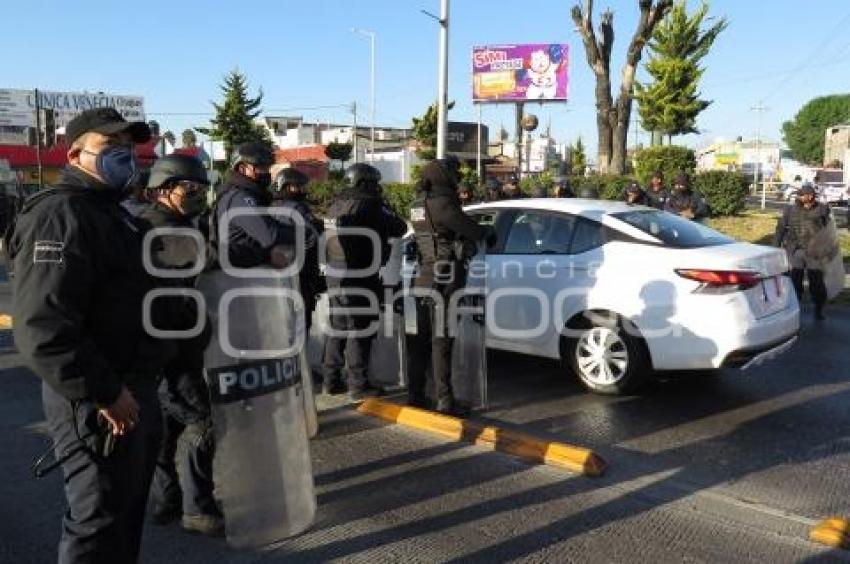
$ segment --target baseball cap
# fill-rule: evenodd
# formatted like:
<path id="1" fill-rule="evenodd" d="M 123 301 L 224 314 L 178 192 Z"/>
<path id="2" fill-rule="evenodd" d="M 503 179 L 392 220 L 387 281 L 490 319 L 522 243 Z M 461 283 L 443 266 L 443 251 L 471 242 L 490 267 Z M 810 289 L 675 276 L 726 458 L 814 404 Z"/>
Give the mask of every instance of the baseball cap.
<path id="1" fill-rule="evenodd" d="M 151 137 L 151 129 L 145 122 L 128 122 L 116 109 L 108 107 L 87 110 L 73 118 L 66 127 L 66 138 L 69 145 L 85 133 L 95 132 L 107 135 L 112 135 L 124 131 L 128 132 L 135 143 L 146 143 Z"/>

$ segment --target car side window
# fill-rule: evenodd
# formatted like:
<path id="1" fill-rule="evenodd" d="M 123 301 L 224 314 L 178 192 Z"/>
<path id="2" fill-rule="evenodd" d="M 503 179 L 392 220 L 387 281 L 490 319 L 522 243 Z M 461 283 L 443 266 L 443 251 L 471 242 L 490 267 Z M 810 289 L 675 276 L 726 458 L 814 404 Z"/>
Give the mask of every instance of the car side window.
<path id="1" fill-rule="evenodd" d="M 579 219 L 576 224 L 570 250 L 570 254 L 578 254 L 586 252 L 602 245 L 607 241 L 604 227 L 600 223 L 584 219 Z"/>
<path id="2" fill-rule="evenodd" d="M 509 229 L 503 253 L 510 254 L 567 254 L 569 248 L 575 217 L 557 214 L 528 211 L 523 211 L 516 215 Z"/>

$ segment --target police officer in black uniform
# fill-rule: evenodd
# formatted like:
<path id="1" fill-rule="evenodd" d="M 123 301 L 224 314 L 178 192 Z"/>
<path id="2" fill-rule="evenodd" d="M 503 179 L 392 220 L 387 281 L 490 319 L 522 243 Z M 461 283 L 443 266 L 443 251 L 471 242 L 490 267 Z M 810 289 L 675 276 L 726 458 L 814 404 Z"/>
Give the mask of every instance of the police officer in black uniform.
<path id="1" fill-rule="evenodd" d="M 633 181 L 627 185 L 624 194 L 624 201 L 629 205 L 636 205 L 649 206 L 649 200 L 646 193 L 637 182 Z"/>
<path id="2" fill-rule="evenodd" d="M 709 207 L 701 195 L 697 193 L 692 189 L 688 175 L 684 173 L 680 173 L 675 178 L 673 184 L 673 191 L 666 203 L 666 211 L 679 215 L 690 220 L 698 222 L 709 216 Z"/>
<path id="3" fill-rule="evenodd" d="M 463 212 L 456 194 L 458 178 L 458 161 L 450 157 L 429 162 L 422 170 L 417 196 L 411 211 L 411 216 L 419 258 L 419 266 L 414 284 L 416 288 L 434 291 L 443 298 L 444 306 L 448 306 L 452 294 L 465 286 L 469 259 L 475 254 L 477 242 L 487 239 L 495 239 L 495 235 L 490 228 L 480 226 Z M 417 333 L 415 338 L 409 340 L 408 356 L 409 393 L 408 404 L 419 407 L 430 407 L 426 394 L 426 371 L 430 363 L 436 399 L 436 408 L 439 412 L 462 415 L 466 409 L 456 404 L 451 387 L 451 364 L 453 339 L 448 332 L 446 311 L 436 312 L 439 301 L 428 297 L 416 297 L 417 317 Z M 443 321 L 442 328 L 435 325 L 441 317 Z"/>
<path id="4" fill-rule="evenodd" d="M 498 179 L 492 177 L 488 177 L 485 183 L 486 193 L 486 201 L 489 202 L 501 200 L 503 197 L 502 186 Z"/>
<path id="5" fill-rule="evenodd" d="M 308 178 L 304 173 L 294 168 L 285 168 L 277 173 L 272 185 L 273 199 L 272 205 L 287 208 L 298 214 L 304 221 L 308 241 L 317 241 L 324 231 L 324 222 L 314 215 L 307 200 L 307 188 Z M 309 244 L 305 256 L 305 260 L 299 275 L 299 281 L 300 291 L 305 304 L 305 325 L 307 334 L 309 334 L 312 319 L 311 312 L 315 309 L 317 296 L 325 290 L 325 283 L 319 271 L 318 254 L 316 244 Z"/>
<path id="6" fill-rule="evenodd" d="M 335 197 L 329 209 L 326 224 L 327 267 L 326 282 L 330 293 L 330 326 L 336 331 L 346 332 L 365 331 L 377 318 L 377 314 L 334 313 L 334 308 L 370 308 L 370 300 L 362 295 L 363 291 L 369 292 L 380 302 L 383 291 L 378 269 L 364 277 L 348 277 L 345 271 L 367 269 L 376 262 L 380 265 L 389 257 L 389 239 L 403 236 L 407 229 L 406 222 L 391 209 L 381 196 L 380 172 L 370 165 L 358 163 L 349 167 L 345 174 L 346 185 Z M 332 395 L 343 393 L 342 370 L 347 362 L 348 371 L 347 386 L 351 400 L 359 400 L 382 392 L 369 384 L 367 372 L 371 344 L 375 334 L 365 336 L 329 336 L 325 344 L 323 392 Z M 377 235 L 381 248 L 375 248 L 371 241 L 364 236 L 344 233 L 337 230 L 350 227 L 370 229 Z M 333 295 L 334 291 L 352 289 L 350 294 Z M 375 253 L 381 254 L 375 262 Z"/>
<path id="7" fill-rule="evenodd" d="M 17 275 L 13 278 L 15 341 L 26 364 L 43 380 L 43 406 L 56 457 L 62 464 L 68 508 L 64 515 L 59 551 L 59 562 L 134 562 L 138 559 L 146 502 L 160 442 L 162 426 L 157 390 L 163 367 L 174 355 L 174 344 L 149 337 L 143 325 L 143 299 L 155 284 L 143 266 L 141 229 L 120 205 L 137 172 L 133 144 L 148 141 L 151 129 L 143 122 L 128 122 L 113 108 L 98 108 L 81 113 L 67 124 L 68 162 L 55 185 L 30 197 L 19 216 L 10 247 Z M 152 323 L 158 328 L 171 329 L 168 310 L 152 310 Z"/>
<path id="8" fill-rule="evenodd" d="M 664 180 L 663 171 L 657 170 L 651 176 L 649 186 L 645 192 L 646 192 L 648 200 L 648 205 L 660 210 L 665 210 L 671 193 L 664 187 Z"/>
<path id="9" fill-rule="evenodd" d="M 233 155 L 231 170 L 220 187 L 217 201 L 211 216 L 210 237 L 219 255 L 223 252 L 223 246 L 219 240 L 219 227 L 223 222 L 224 214 L 231 210 L 242 208 L 247 209 L 270 206 L 272 202 L 270 168 L 274 161 L 274 156 L 268 147 L 258 142 L 246 142 L 237 147 Z M 230 263 L 236 268 L 249 268 L 266 265 L 282 269 L 291 262 L 291 246 L 295 241 L 294 230 L 291 225 L 278 221 L 268 214 L 260 215 L 247 215 L 241 214 L 234 217 L 229 223 L 227 247 Z"/>
<path id="10" fill-rule="evenodd" d="M 553 197 L 558 198 L 572 198 L 576 196 L 572 189 L 569 177 L 565 175 L 558 175 L 553 180 Z"/>
<path id="11" fill-rule="evenodd" d="M 163 410 L 163 437 L 151 490 L 154 523 L 164 524 L 181 517 L 183 529 L 219 537 L 223 532 L 223 519 L 213 496 L 212 464 L 214 449 L 209 396 L 203 376 L 203 354 L 209 339 L 209 328 L 194 338 L 176 340 L 178 355 L 165 369 L 160 391 L 160 399 Z M 147 191 L 149 203 L 138 210 L 138 217 L 150 228 L 170 228 L 195 229 L 194 220 L 204 211 L 209 183 L 202 161 L 190 156 L 173 154 L 159 159 L 151 168 Z M 204 259 L 205 246 L 189 236 L 164 233 L 153 238 L 151 245 L 151 261 L 156 268 L 188 270 Z M 182 328 L 187 331 L 195 326 L 199 315 L 196 302 L 190 298 L 174 296 L 162 298 L 175 311 L 185 312 Z M 159 279 L 159 285 L 180 288 L 195 288 L 195 277 Z M 182 490 L 178 476 L 175 458 L 183 479 Z"/>

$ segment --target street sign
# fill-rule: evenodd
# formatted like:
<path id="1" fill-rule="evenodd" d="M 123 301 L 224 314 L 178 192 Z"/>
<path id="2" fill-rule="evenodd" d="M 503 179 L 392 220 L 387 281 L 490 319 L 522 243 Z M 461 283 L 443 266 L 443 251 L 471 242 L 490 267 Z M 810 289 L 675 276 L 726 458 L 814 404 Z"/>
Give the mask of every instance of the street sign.
<path id="1" fill-rule="evenodd" d="M 39 90 L 39 105 L 42 110 L 54 110 L 55 128 L 64 128 L 73 117 L 86 110 L 101 107 L 112 107 L 119 111 L 127 121 L 145 121 L 144 98 L 139 96 L 118 95 L 100 92 L 96 93 L 80 92 L 46 91 Z M 36 127 L 36 103 L 34 90 L 14 89 L 0 89 L 0 126 L 25 127 Z"/>

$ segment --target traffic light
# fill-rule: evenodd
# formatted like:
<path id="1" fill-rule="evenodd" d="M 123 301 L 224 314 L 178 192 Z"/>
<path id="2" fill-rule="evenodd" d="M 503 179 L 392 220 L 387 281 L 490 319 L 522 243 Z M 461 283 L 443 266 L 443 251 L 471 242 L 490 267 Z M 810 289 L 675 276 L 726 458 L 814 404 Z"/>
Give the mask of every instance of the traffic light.
<path id="1" fill-rule="evenodd" d="M 51 147 L 55 145 L 56 137 L 55 110 L 51 109 L 45 109 L 45 120 L 44 124 L 45 132 L 45 147 Z"/>

